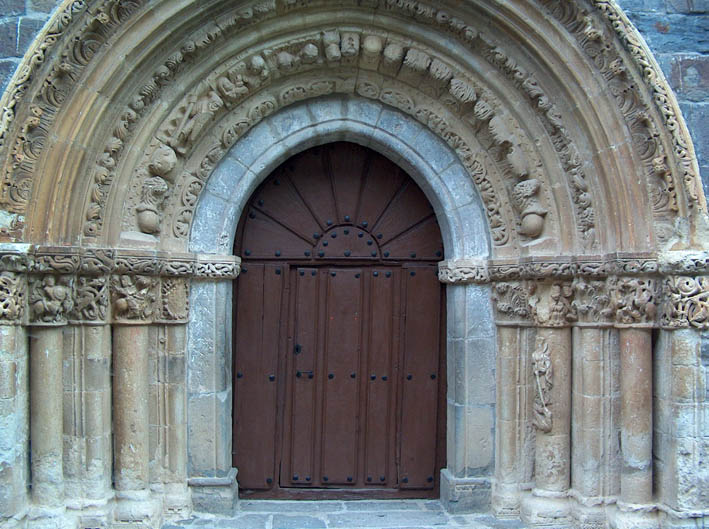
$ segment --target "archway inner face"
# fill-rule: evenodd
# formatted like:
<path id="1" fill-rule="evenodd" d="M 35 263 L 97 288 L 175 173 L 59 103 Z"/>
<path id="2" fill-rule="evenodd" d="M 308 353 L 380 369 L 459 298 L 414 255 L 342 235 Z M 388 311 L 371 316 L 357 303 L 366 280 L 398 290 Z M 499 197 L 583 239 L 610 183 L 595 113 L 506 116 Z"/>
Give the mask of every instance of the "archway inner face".
<path id="1" fill-rule="evenodd" d="M 240 470 L 238 480 L 243 494 L 273 497 L 429 497 L 438 495 L 439 470 L 445 465 L 445 293 L 437 278 L 437 264 L 444 252 L 436 218 L 422 191 L 405 172 L 384 157 L 365 147 L 348 143 L 334 143 L 301 152 L 277 168 L 254 193 L 240 221 L 234 250 L 242 259 L 242 272 L 235 284 L 233 465 Z"/>

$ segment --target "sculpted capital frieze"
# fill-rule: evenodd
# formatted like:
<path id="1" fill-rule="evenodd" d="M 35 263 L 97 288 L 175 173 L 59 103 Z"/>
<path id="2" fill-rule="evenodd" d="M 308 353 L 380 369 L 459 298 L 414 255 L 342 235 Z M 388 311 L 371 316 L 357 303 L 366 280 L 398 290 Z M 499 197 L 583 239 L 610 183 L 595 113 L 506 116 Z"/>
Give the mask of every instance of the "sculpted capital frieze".
<path id="1" fill-rule="evenodd" d="M 703 330 L 709 329 L 709 276 L 671 276 L 664 278 L 662 286 L 662 294 L 663 298 L 660 316 L 660 325 L 664 328 L 670 329 L 687 328 L 691 327 Z"/>

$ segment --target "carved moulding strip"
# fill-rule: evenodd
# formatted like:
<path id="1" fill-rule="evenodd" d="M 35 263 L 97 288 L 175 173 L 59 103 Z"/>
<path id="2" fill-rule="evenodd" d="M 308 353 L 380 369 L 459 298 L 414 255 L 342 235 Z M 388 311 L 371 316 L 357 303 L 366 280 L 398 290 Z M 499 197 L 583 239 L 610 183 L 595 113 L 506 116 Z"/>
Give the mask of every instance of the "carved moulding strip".
<path id="1" fill-rule="evenodd" d="M 429 127 L 454 149 L 476 183 L 485 204 L 494 243 L 504 246 L 511 238 L 508 218 L 518 218 L 519 234 L 533 239 L 541 234 L 548 209 L 542 204 L 549 202 L 547 186 L 542 186 L 542 162 L 532 148 L 534 143 L 487 90 L 483 90 L 463 72 L 418 44 L 405 43 L 406 39 L 369 34 L 361 28 L 355 32 L 331 32 L 307 34 L 271 49 L 246 52 L 235 63 L 227 62 L 211 73 L 186 95 L 159 127 L 142 161 L 134 171 L 123 229 L 156 234 L 161 215 L 172 216 L 172 236 L 186 238 L 197 200 L 212 169 L 234 142 L 263 119 L 280 108 L 305 99 L 336 93 L 356 93 L 360 96 L 381 101 L 411 115 Z M 158 152 L 169 153 L 171 162 L 163 167 L 169 175 L 167 186 L 175 185 L 171 200 L 164 199 L 164 187 L 155 195 L 156 184 L 153 157 Z M 194 161 L 193 154 L 196 139 L 207 134 L 208 126 L 216 128 L 219 139 L 207 148 L 203 159 Z M 502 185 L 493 185 L 486 166 L 501 157 L 499 172 L 517 183 L 506 191 Z M 476 134 L 474 129 L 483 129 L 489 157 L 485 160 L 464 136 Z M 107 194 L 96 194 L 90 209 L 104 210 Z M 378 73 L 365 69 L 367 61 L 384 64 Z M 414 70 L 417 81 L 414 89 L 407 83 Z M 274 81 L 287 79 L 287 83 L 279 88 Z M 115 166 L 120 152 L 116 150 L 111 166 Z M 296 76 L 305 72 L 309 74 L 307 81 Z M 356 76 L 353 72 L 358 63 L 361 67 Z M 183 158 L 189 167 L 181 170 Z M 314 68 L 328 68 L 314 74 Z M 464 120 L 453 119 L 459 113 Z M 425 95 L 430 99 L 418 102 Z"/>
<path id="2" fill-rule="evenodd" d="M 0 324 L 50 326 L 71 324 L 94 325 L 110 323 L 185 323 L 189 316 L 189 289 L 191 279 L 228 280 L 236 278 L 240 270 L 240 257 L 225 255 L 175 254 L 118 249 L 68 247 L 35 247 L 27 245 L 11 245 L 0 249 Z"/>
<path id="3" fill-rule="evenodd" d="M 576 277 L 605 278 L 614 275 L 632 276 L 637 275 L 651 275 L 660 273 L 660 261 L 656 254 L 620 254 L 616 253 L 599 256 L 590 256 L 582 255 L 576 256 L 540 257 L 525 257 L 518 259 L 496 259 L 486 260 L 464 259 L 443 261 L 439 263 L 439 281 L 446 283 L 475 283 L 482 284 L 501 281 L 561 279 L 571 280 Z M 666 273 L 676 273 L 682 270 L 687 261 L 676 260 L 672 262 L 665 260 L 664 269 Z M 695 253 L 693 262 L 702 263 L 702 253 Z M 709 253 L 704 261 L 709 264 Z"/>
<path id="4" fill-rule="evenodd" d="M 157 68 L 124 109 L 115 125 L 111 136 L 96 164 L 94 182 L 89 204 L 85 212 L 84 235 L 89 238 L 97 238 L 102 233 L 105 209 L 105 200 L 115 179 L 118 161 L 131 135 L 137 124 L 159 98 L 164 87 L 174 82 L 178 75 L 188 64 L 196 62 L 201 53 L 207 53 L 215 42 L 226 37 L 250 24 L 254 24 L 275 14 L 276 6 L 274 0 L 265 0 L 241 7 L 236 11 L 228 14 L 216 22 L 210 22 L 182 42 Z M 155 204 L 143 203 L 140 222 L 150 227 L 147 232 L 158 230 L 159 226 L 155 219 L 167 185 L 162 175 L 156 174 L 147 187 L 143 185 L 143 191 L 152 196 L 151 201 Z"/>
<path id="5" fill-rule="evenodd" d="M 620 41 L 629 52 L 633 61 L 640 72 L 645 83 L 652 92 L 654 101 L 664 122 L 665 127 L 670 133 L 672 137 L 675 156 L 682 171 L 684 187 L 688 195 L 688 205 L 703 207 L 704 202 L 699 191 L 701 187 L 696 159 L 689 134 L 678 110 L 678 105 L 672 95 L 672 91 L 659 67 L 639 35 L 628 18 L 614 0 L 591 0 L 593 6 L 603 15 L 615 32 Z"/>
<path id="6" fill-rule="evenodd" d="M 555 327 L 566 326 L 590 326 L 643 327 L 671 329 L 686 328 L 709 329 L 709 275 L 707 271 L 709 253 L 694 252 L 656 257 L 648 256 L 610 255 L 591 260 L 584 256 L 570 257 L 564 260 L 531 260 L 505 261 L 464 259 L 439 262 L 439 279 L 446 284 L 491 283 L 497 323 L 502 325 Z"/>

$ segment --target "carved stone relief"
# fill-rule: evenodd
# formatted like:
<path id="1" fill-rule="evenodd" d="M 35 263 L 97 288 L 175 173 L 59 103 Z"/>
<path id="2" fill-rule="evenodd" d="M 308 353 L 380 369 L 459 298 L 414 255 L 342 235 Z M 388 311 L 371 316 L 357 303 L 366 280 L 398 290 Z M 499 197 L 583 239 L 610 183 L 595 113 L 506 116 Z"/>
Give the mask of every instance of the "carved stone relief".
<path id="1" fill-rule="evenodd" d="M 705 276 L 694 277 L 684 276 L 672 276 L 664 279 L 663 286 L 663 303 L 660 318 L 660 325 L 666 328 L 672 328 L 693 327 L 701 329 L 709 328 L 709 277 Z"/>
<path id="2" fill-rule="evenodd" d="M 551 391 L 553 383 L 553 376 L 551 359 L 548 343 L 542 338 L 537 336 L 535 349 L 532 354 L 532 369 L 534 374 L 535 394 L 533 409 L 533 416 L 532 421 L 534 426 L 539 430 L 547 433 L 551 431 L 553 418 L 552 413 L 548 406 L 550 403 Z"/>
<path id="3" fill-rule="evenodd" d="M 58 325 L 66 323 L 68 316 L 74 305 L 72 296 L 73 276 L 48 274 L 41 276 L 31 276 L 29 280 L 29 293 L 28 298 L 30 313 L 30 323 L 36 325 Z"/>
<path id="4" fill-rule="evenodd" d="M 653 325 L 658 311 L 657 287 L 655 279 L 636 277 L 611 278 L 609 285 L 611 291 L 612 301 L 617 323 L 624 324 L 644 324 Z"/>
<path id="5" fill-rule="evenodd" d="M 23 321 L 26 291 L 26 281 L 23 275 L 14 272 L 4 271 L 0 273 L 0 323 L 20 323 Z"/>

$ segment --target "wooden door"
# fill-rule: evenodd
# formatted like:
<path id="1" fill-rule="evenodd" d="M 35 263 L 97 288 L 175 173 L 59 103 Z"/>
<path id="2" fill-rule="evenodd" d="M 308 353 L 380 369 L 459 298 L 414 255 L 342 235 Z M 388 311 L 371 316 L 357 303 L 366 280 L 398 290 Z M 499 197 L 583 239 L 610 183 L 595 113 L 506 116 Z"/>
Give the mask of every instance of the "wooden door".
<path id="1" fill-rule="evenodd" d="M 303 152 L 280 166 L 256 191 L 241 221 L 235 250 L 243 259 L 242 272 L 235 285 L 233 465 L 239 469 L 238 481 L 244 493 L 281 497 L 309 495 L 319 497 L 423 497 L 437 493 L 439 468 L 444 465 L 445 398 L 443 290 L 435 275 L 442 250 L 441 236 L 431 206 L 411 178 L 384 157 L 355 144 L 337 143 Z"/>

